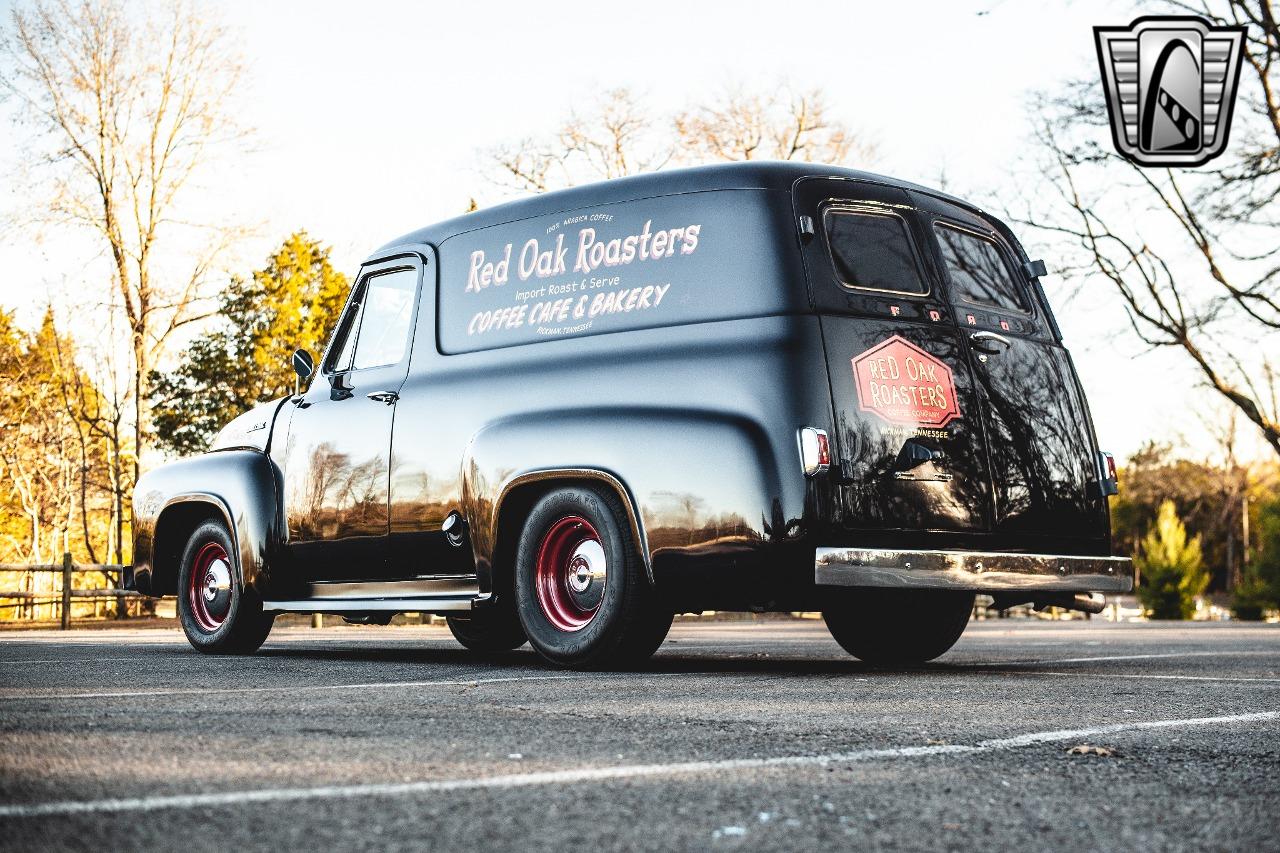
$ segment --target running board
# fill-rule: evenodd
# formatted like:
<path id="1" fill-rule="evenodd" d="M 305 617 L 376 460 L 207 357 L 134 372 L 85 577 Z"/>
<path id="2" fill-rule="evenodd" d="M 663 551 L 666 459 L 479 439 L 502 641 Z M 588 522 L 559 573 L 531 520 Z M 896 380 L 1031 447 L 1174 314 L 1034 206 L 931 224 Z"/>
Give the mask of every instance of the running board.
<path id="1" fill-rule="evenodd" d="M 473 603 L 480 597 L 474 594 L 463 596 L 451 596 L 384 598 L 372 598 L 364 599 L 352 597 L 270 601 L 263 602 L 263 610 L 287 612 L 315 612 L 333 614 L 375 612 L 416 612 L 431 613 L 471 611 Z"/>
<path id="2" fill-rule="evenodd" d="M 474 601 L 481 597 L 475 574 L 425 577 L 408 580 L 349 582 L 315 582 L 308 585 L 308 598 L 264 602 L 264 610 L 342 614 L 378 612 L 445 612 L 470 611 Z"/>

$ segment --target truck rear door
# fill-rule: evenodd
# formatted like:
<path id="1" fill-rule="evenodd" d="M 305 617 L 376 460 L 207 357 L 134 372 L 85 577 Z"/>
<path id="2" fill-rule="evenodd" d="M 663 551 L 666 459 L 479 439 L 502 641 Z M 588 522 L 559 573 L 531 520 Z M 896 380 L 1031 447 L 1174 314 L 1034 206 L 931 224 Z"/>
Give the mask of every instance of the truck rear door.
<path id="1" fill-rule="evenodd" d="M 850 530 L 926 530 L 977 533 L 989 531 L 993 524 L 992 488 L 980 410 L 984 393 L 973 374 L 968 355 L 969 342 L 953 320 L 952 306 L 942 288 L 932 238 L 905 190 L 866 182 L 825 179 L 800 181 L 795 200 L 806 239 L 804 250 L 813 304 L 820 316 L 836 423 L 835 448 L 841 467 L 832 523 Z"/>
<path id="2" fill-rule="evenodd" d="M 1083 396 L 1067 351 L 1057 339 L 1039 293 L 1030 287 L 1018 254 L 988 221 L 969 210 L 925 194 L 911 192 L 910 197 L 932 239 L 928 241 L 944 277 L 943 286 L 963 339 L 967 344 L 987 439 L 994 496 L 993 533 L 1070 539 L 1106 537 L 1108 525 L 1104 500 L 1090 491 L 1098 477 L 1094 440 Z"/>

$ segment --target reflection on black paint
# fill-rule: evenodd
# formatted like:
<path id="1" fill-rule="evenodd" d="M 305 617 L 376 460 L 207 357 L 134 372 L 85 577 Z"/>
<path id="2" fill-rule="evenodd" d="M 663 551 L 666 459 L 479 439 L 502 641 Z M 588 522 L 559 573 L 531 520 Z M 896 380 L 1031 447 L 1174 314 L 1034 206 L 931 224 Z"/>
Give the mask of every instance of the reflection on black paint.
<path id="1" fill-rule="evenodd" d="M 1050 345 L 1015 339 L 1010 349 L 979 366 L 977 373 L 986 409 L 996 490 L 997 530 L 1028 532 L 1048 530 L 1095 532 L 1099 509 L 1087 494 L 1090 439 L 1085 431 L 1082 406 L 1073 383 L 1065 372 L 1063 353 Z"/>
<path id="2" fill-rule="evenodd" d="M 825 317 L 822 322 L 827 343 L 838 432 L 838 444 L 846 461 L 845 484 L 840 487 L 839 523 L 851 528 L 927 529 L 979 531 L 989 528 L 990 495 L 981 434 L 973 419 L 979 404 L 954 332 L 950 327 L 920 327 L 861 318 Z M 860 411 L 850 358 L 897 334 L 951 367 L 961 415 L 944 428 L 946 439 L 918 433 L 909 425 L 890 424 L 876 414 Z M 939 451 L 941 455 L 924 466 L 904 466 L 901 457 L 908 444 Z M 897 476 L 915 469 L 914 479 Z"/>
<path id="3" fill-rule="evenodd" d="M 327 441 L 314 446 L 309 453 L 306 476 L 299 484 L 298 498 L 290 503 L 289 528 L 298 540 L 337 539 L 355 535 L 379 535 L 385 528 L 387 511 L 385 483 L 387 468 L 384 458 L 378 454 L 353 464 L 348 454 L 337 451 L 333 443 Z"/>

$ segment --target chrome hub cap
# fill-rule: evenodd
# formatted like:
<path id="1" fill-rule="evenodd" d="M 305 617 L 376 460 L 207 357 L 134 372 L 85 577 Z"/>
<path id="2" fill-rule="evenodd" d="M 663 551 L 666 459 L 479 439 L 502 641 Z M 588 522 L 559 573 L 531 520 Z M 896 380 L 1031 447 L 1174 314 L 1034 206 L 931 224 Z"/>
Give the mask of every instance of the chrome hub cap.
<path id="1" fill-rule="evenodd" d="M 578 545 L 570 559 L 568 575 L 569 590 L 576 603 L 585 610 L 593 610 L 598 607 L 602 599 L 607 570 L 604 549 L 596 539 L 585 541 Z"/>
<path id="2" fill-rule="evenodd" d="M 573 632 L 583 629 L 593 620 L 602 603 L 607 581 L 607 559 L 597 531 L 586 519 L 576 516 L 567 516 L 551 525 L 540 544 L 535 571 L 535 591 L 541 610 L 551 624 L 562 631 Z"/>
<path id="3" fill-rule="evenodd" d="M 190 573 L 188 600 L 193 617 L 203 631 L 214 632 L 221 626 L 230 613 L 232 602 L 232 573 L 229 556 L 220 544 L 212 542 L 202 547 L 196 557 Z"/>

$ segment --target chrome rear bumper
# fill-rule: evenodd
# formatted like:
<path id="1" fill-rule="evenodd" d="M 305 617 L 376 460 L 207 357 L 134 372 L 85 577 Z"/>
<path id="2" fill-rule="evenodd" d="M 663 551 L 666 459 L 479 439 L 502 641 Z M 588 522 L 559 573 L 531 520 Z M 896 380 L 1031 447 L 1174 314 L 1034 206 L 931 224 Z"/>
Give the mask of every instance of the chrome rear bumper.
<path id="1" fill-rule="evenodd" d="M 1125 593 L 1133 590 L 1133 568 L 1131 559 L 1122 557 L 1068 556 L 1018 553 L 840 548 L 817 548 L 814 581 L 819 585 L 871 587 L 972 590 L 981 592 L 1020 591 Z"/>

